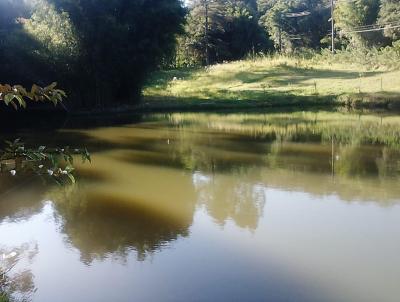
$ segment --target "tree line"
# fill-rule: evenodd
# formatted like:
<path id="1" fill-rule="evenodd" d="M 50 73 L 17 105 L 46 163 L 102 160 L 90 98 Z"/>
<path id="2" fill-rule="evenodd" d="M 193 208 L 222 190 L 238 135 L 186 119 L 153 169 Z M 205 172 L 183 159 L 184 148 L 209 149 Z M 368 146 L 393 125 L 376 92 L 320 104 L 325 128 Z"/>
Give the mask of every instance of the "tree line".
<path id="1" fill-rule="evenodd" d="M 137 101 L 144 81 L 148 73 L 173 54 L 177 34 L 181 32 L 186 11 L 179 0 L 139 0 L 135 1 L 119 0 L 0 0 L 0 61 L 2 69 L 0 76 L 0 83 L 16 83 L 28 86 L 35 83 L 43 86 L 54 81 L 67 91 L 70 101 L 68 106 L 91 108 L 122 103 L 133 103 Z"/>
<path id="2" fill-rule="evenodd" d="M 332 40 L 331 20 L 333 19 L 334 29 L 334 47 L 341 49 L 346 48 L 380 47 L 389 45 L 400 38 L 400 0 L 246 0 L 190 0 L 188 4 L 188 13 L 186 17 L 185 33 L 178 40 L 178 46 L 176 58 L 176 65 L 205 65 L 212 63 L 238 59 L 259 52 L 272 52 L 276 51 L 291 52 L 301 49 L 314 49 L 331 48 Z"/>
<path id="3" fill-rule="evenodd" d="M 149 73 L 157 68 L 205 65 L 239 59 L 262 52 L 291 52 L 301 49 L 316 49 L 329 48 L 331 44 L 331 16 L 335 23 L 334 44 L 337 48 L 381 47 L 389 45 L 400 38 L 400 0 L 193 0 L 100 0 L 0 0 L 0 61 L 2 69 L 0 83 L 10 83 L 31 86 L 33 82 L 43 87 L 56 80 L 69 96 L 68 107 L 87 108 L 111 106 L 121 103 L 133 103 L 138 102 L 142 87 Z"/>

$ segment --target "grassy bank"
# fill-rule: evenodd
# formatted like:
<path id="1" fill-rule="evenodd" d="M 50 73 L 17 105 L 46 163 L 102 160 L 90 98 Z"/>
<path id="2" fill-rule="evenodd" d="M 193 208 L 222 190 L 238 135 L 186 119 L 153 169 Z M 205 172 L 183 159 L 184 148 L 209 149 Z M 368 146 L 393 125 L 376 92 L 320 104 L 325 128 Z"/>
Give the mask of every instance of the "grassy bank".
<path id="1" fill-rule="evenodd" d="M 173 108 L 180 109 L 190 108 L 195 109 L 263 107 L 296 106 L 335 105 L 344 105 L 356 108 L 368 107 L 373 108 L 400 108 L 400 70 L 391 71 L 384 68 L 372 70 L 360 64 L 335 63 L 322 57 L 310 59 L 303 59 L 291 57 L 275 56 L 214 65 L 207 68 L 187 69 L 160 71 L 153 75 L 144 91 L 144 108 Z"/>

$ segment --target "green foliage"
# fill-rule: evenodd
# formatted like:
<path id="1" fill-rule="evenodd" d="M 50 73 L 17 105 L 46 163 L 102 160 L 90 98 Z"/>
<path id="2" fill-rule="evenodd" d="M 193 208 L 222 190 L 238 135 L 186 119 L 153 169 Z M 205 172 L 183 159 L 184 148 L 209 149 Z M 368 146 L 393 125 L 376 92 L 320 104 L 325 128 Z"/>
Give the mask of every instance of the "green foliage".
<path id="1" fill-rule="evenodd" d="M 8 172 L 13 176 L 21 174 L 35 174 L 44 177 L 50 178 L 61 184 L 67 179 L 75 184 L 75 179 L 72 173 L 74 169 L 73 164 L 74 159 L 73 155 L 80 155 L 83 162 L 87 161 L 91 161 L 90 155 L 87 149 L 72 149 L 68 146 L 63 148 L 48 148 L 45 146 L 41 146 L 36 149 L 25 148 L 25 145 L 18 138 L 12 142 L 6 140 L 6 147 L 0 150 L 0 173 Z M 46 87 L 42 88 L 34 84 L 29 92 L 23 87 L 19 85 L 12 86 L 8 85 L 0 85 L 0 101 L 4 101 L 6 105 L 12 105 L 16 109 L 20 106 L 26 108 L 26 99 L 33 101 L 49 101 L 56 105 L 66 96 L 63 90 L 55 89 L 57 84 L 53 83 Z"/>
<path id="2" fill-rule="evenodd" d="M 181 31 L 185 11 L 179 0 L 154 0 L 132 1 L 119 0 L 97 1 L 75 0 L 40 0 L 35 7 L 28 9 L 23 14 L 16 8 L 9 17 L 0 23 L 0 39 L 1 43 L 0 60 L 2 67 L 0 82 L 17 82 L 27 85 L 33 82 L 40 83 L 55 79 L 63 85 L 73 100 L 69 105 L 76 107 L 101 107 L 117 103 L 138 101 L 142 84 L 149 71 L 158 67 L 160 63 L 173 54 L 177 34 Z M 9 6 L 3 7 L 8 12 Z"/>
<path id="3" fill-rule="evenodd" d="M 279 1 L 277 0 L 257 0 L 257 7 L 260 14 L 261 15 L 265 15 L 269 10 L 273 8 L 273 6 Z"/>
<path id="4" fill-rule="evenodd" d="M 330 10 L 326 5 L 328 1 L 300 0 L 287 1 L 285 0 L 278 0 L 274 1 L 260 1 L 260 5 L 267 8 L 261 19 L 261 21 L 268 31 L 275 44 L 276 48 L 282 47 L 282 50 L 287 52 L 300 47 L 316 48 L 320 47 L 320 41 L 325 36 L 328 31 L 329 27 L 328 21 Z"/>
<path id="5" fill-rule="evenodd" d="M 241 59 L 250 53 L 256 53 L 269 49 L 271 46 L 268 41 L 268 35 L 258 23 L 258 15 L 255 2 L 249 1 L 237 1 L 206 0 L 202 1 L 193 1 L 189 8 L 189 13 L 186 19 L 185 33 L 178 39 L 177 60 L 177 65 L 182 66 L 201 65 L 206 63 L 207 50 L 210 63 Z M 206 31 L 206 16 L 208 25 Z"/>
<path id="6" fill-rule="evenodd" d="M 268 34 L 258 23 L 258 14 L 247 4 L 244 2 L 238 2 L 230 3 L 227 8 L 227 15 L 231 18 L 231 22 L 228 25 L 227 32 L 231 56 L 227 59 L 234 60 L 244 58 L 246 54 L 250 54 L 254 56 L 257 53 L 261 51 L 271 50 L 272 46 L 269 40 Z"/>
<path id="7" fill-rule="evenodd" d="M 332 56 L 330 51 L 322 51 L 321 56 L 315 56 L 316 60 L 326 62 L 332 64 L 337 64 L 338 62 L 351 65 L 361 66 L 365 69 L 398 70 L 400 69 L 400 42 L 396 41 L 390 46 L 380 48 L 374 47 L 368 48 L 362 47 L 337 50 L 335 56 Z"/>
<path id="8" fill-rule="evenodd" d="M 0 84 L 0 102 L 3 101 L 7 105 L 11 105 L 16 109 L 20 107 L 26 108 L 26 100 L 37 102 L 51 102 L 55 105 L 61 102 L 66 96 L 65 91 L 58 89 L 56 89 L 57 83 L 53 83 L 48 86 L 43 88 L 38 86 L 34 84 L 29 92 L 25 88 L 20 85 L 16 85 L 12 86 L 8 84 L 4 85 Z"/>
<path id="9" fill-rule="evenodd" d="M 7 288 L 7 278 L 5 272 L 2 271 L 0 267 L 0 302 L 10 302 L 10 300 L 9 296 L 6 291 L 7 291 L 6 286 Z"/>
<path id="10" fill-rule="evenodd" d="M 73 169 L 74 158 L 73 156 L 77 155 L 81 156 L 82 162 L 91 161 L 89 152 L 85 149 L 73 149 L 68 146 L 61 148 L 48 148 L 45 146 L 41 146 L 35 149 L 26 148 L 24 144 L 18 139 L 12 142 L 6 140 L 6 146 L 4 149 L 0 149 L 0 173 L 9 173 L 13 176 L 16 176 L 20 174 L 35 174 L 46 179 L 51 179 L 60 184 L 64 183 L 67 180 L 75 184 L 75 179 L 73 175 L 74 167 Z"/>
<path id="11" fill-rule="evenodd" d="M 10 302 L 8 295 L 4 292 L 2 292 L 1 287 L 2 287 L 1 284 L 3 281 L 1 276 L 0 279 L 0 302 Z M 0 275 L 3 275 L 2 271 L 1 273 L 0 271 Z"/>
<path id="12" fill-rule="evenodd" d="M 260 47 L 252 47 L 260 44 L 260 37 L 271 38 L 277 50 L 281 50 L 286 53 L 290 53 L 312 49 L 316 50 L 331 47 L 331 5 L 330 0 L 259 0 L 255 3 L 251 1 L 198 0 L 190 2 L 189 13 L 185 30 L 186 34 L 178 39 L 177 66 L 187 66 L 204 64 L 207 51 L 211 62 L 220 62 L 226 60 L 235 60 L 243 58 L 244 54 L 264 52 L 271 49 L 267 43 Z M 349 46 L 357 51 L 373 47 L 385 47 L 398 38 L 399 29 L 389 27 L 398 25 L 398 13 L 400 9 L 400 3 L 396 0 L 348 0 L 336 1 L 334 5 L 334 18 L 336 31 L 335 40 L 336 49 L 345 48 Z M 386 39 L 378 25 L 385 27 Z M 208 30 L 206 30 L 206 14 L 208 18 Z M 260 31 L 260 25 L 264 27 L 265 31 Z"/>
<path id="13" fill-rule="evenodd" d="M 6 276 L 2 269 L 0 269 L 0 302 L 9 302 L 9 298 L 7 294 L 6 293 Z"/>
<path id="14" fill-rule="evenodd" d="M 340 31 L 339 33 L 348 39 L 351 45 L 355 47 L 361 47 L 382 44 L 382 33 L 373 31 L 369 32 L 357 32 L 357 28 L 363 30 L 362 26 L 374 24 L 376 23 L 378 18 L 380 1 L 378 0 L 356 0 L 352 1 L 339 1 L 335 10 L 335 20 L 337 27 Z"/>
<path id="15" fill-rule="evenodd" d="M 36 251 L 34 245 L 27 244 L 23 244 L 18 247 L 12 247 L 11 249 L 4 246 L 0 247 L 0 302 L 26 302 L 31 301 L 32 296 L 31 294 L 35 292 L 35 287 L 33 281 L 33 276 L 30 269 L 23 270 L 19 270 L 18 267 L 19 262 L 24 258 L 29 259 Z"/>
<path id="16" fill-rule="evenodd" d="M 80 51 L 78 38 L 68 13 L 64 11 L 58 12 L 53 4 L 50 3 L 45 0 L 37 0 L 33 13 L 30 18 L 22 22 L 22 28 L 24 32 L 36 40 L 40 46 L 37 50 L 43 58 L 48 64 L 52 64 L 54 69 L 56 69 L 58 65 L 62 65 L 66 63 L 73 63 L 79 55 L 79 51 Z M 69 65 L 66 66 L 68 70 Z"/>
<path id="17" fill-rule="evenodd" d="M 400 25 L 399 19 L 400 15 L 400 0 L 381 0 L 381 5 L 379 13 L 378 23 L 381 25 L 387 27 L 384 31 L 384 35 L 394 41 L 400 39 L 400 28 L 389 28 L 393 26 L 387 24 L 395 24 Z"/>
<path id="18" fill-rule="evenodd" d="M 330 0 L 191 0 L 186 8 L 180 0 L 147 0 L 137 1 L 115 0 L 88 1 L 84 0 L 39 0 L 35 1 L 11 0 L 0 2 L 0 61 L 2 68 L 0 82 L 14 82 L 30 86 L 32 82 L 41 84 L 56 80 L 64 86 L 72 100 L 69 106 L 90 108 L 107 106 L 118 103 L 138 101 L 145 80 L 150 72 L 161 67 L 172 67 L 192 66 L 240 59 L 272 51 L 271 37 L 276 47 L 286 52 L 297 52 L 302 49 L 320 49 L 329 44 L 330 10 Z M 372 48 L 368 55 L 379 51 L 379 57 L 386 59 L 392 53 L 390 49 L 378 50 L 378 48 L 389 45 L 399 37 L 399 30 L 388 28 L 384 31 L 355 32 L 363 26 L 377 23 L 383 26 L 397 22 L 400 3 L 394 0 L 356 0 L 337 2 L 335 6 L 335 18 L 337 29 L 337 45 L 350 46 L 357 52 L 364 52 L 364 48 Z M 23 106 L 18 97 L 14 95 L 11 105 Z M 33 7 L 26 3 L 37 3 Z"/>
<path id="19" fill-rule="evenodd" d="M 301 52 L 291 55 L 270 55 L 257 58 L 215 65 L 207 68 L 182 69 L 156 72 L 144 91 L 146 109 L 207 110 L 225 108 L 239 109 L 248 108 L 290 106 L 322 106 L 327 104 L 369 108 L 391 108 L 400 106 L 400 89 L 399 85 L 400 71 L 400 52 L 393 47 L 388 47 L 381 50 L 377 49 L 354 51 L 347 50 L 339 51 L 334 57 L 328 49 L 319 54 L 311 51 L 305 53 Z"/>

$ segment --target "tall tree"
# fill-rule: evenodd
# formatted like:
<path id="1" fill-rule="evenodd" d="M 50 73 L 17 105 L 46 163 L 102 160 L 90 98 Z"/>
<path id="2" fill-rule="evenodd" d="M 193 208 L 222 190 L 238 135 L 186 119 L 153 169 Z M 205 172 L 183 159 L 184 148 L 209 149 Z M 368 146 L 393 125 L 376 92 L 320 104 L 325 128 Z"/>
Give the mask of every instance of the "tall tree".
<path id="1" fill-rule="evenodd" d="M 226 5 L 226 12 L 228 21 L 226 25 L 226 35 L 225 40 L 229 46 L 230 56 L 228 59 L 233 60 L 242 58 L 249 53 L 253 53 L 271 48 L 271 43 L 269 43 L 269 38 L 268 34 L 258 22 L 258 14 L 255 4 L 251 1 L 229 1 Z"/>
<path id="2" fill-rule="evenodd" d="M 187 23 L 185 31 L 184 47 L 188 48 L 197 53 L 196 57 L 199 57 L 201 63 L 207 65 L 211 62 L 215 62 L 219 56 L 223 56 L 227 51 L 227 46 L 225 42 L 222 38 L 224 36 L 226 29 L 225 27 L 226 19 L 224 4 L 222 1 L 212 0 L 193 0 L 189 6 L 189 13 L 187 17 Z"/>
<path id="3" fill-rule="evenodd" d="M 328 22 L 330 11 L 326 1 L 304 0 L 293 0 L 289 1 L 283 0 L 260 0 L 258 5 L 264 9 L 264 14 L 261 18 L 261 21 L 267 29 L 275 43 L 276 48 L 291 52 L 295 48 L 302 47 L 317 48 L 321 46 L 320 41 L 325 36 L 329 29 L 329 24 Z"/>
<path id="4" fill-rule="evenodd" d="M 184 35 L 180 41 L 180 54 L 195 57 L 197 62 L 207 65 L 207 60 L 212 63 L 243 58 L 246 54 L 263 50 L 269 47 L 267 34 L 264 30 L 258 23 L 258 14 L 256 4 L 253 0 L 195 0 L 190 3 L 186 26 Z M 184 60 L 190 62 L 190 58 Z"/>
<path id="5" fill-rule="evenodd" d="M 377 21 L 380 5 L 380 0 L 355 0 L 353 1 L 339 1 L 335 10 L 335 18 L 336 24 L 342 35 L 349 40 L 350 44 L 357 47 L 364 46 L 369 46 L 379 44 L 382 40 L 382 34 L 378 31 L 366 31 L 365 26 L 375 24 Z"/>
<path id="6" fill-rule="evenodd" d="M 381 4 L 378 21 L 380 25 L 385 27 L 384 35 L 394 41 L 400 39 L 400 28 L 395 26 L 400 26 L 400 0 L 381 0 Z"/>

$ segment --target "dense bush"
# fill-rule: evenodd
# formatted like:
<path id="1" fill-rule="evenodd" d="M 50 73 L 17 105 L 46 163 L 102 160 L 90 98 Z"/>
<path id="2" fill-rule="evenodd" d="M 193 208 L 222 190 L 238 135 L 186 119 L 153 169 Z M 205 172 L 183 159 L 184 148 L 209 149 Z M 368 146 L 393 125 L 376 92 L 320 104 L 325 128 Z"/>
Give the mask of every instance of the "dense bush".
<path id="1" fill-rule="evenodd" d="M 34 82 L 41 84 L 56 80 L 67 90 L 71 100 L 67 106 L 81 107 L 106 106 L 121 102 L 134 102 L 138 100 L 142 84 L 148 72 L 155 68 L 166 58 L 172 55 L 175 46 L 176 34 L 180 32 L 185 12 L 179 0 L 141 0 L 137 1 L 115 0 L 39 0 L 34 8 L 28 7 L 21 8 L 25 2 L 21 0 L 13 0 L 14 9 L 9 5 L 3 8 L 9 14 L 0 18 L 0 39 L 1 43 L 0 62 L 2 66 L 0 82 L 15 82 L 28 85 Z"/>
<path id="2" fill-rule="evenodd" d="M 394 45 L 379 48 L 375 47 L 369 48 L 355 48 L 339 50 L 336 52 L 335 56 L 332 56 L 331 52 L 327 50 L 322 51 L 321 55 L 316 56 L 314 59 L 333 64 L 337 63 L 341 63 L 354 64 L 361 66 L 368 69 L 372 69 L 395 70 L 400 69 L 400 41 L 397 41 L 392 43 Z"/>

